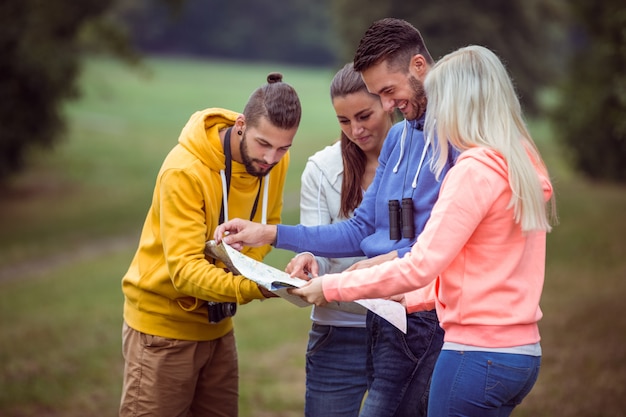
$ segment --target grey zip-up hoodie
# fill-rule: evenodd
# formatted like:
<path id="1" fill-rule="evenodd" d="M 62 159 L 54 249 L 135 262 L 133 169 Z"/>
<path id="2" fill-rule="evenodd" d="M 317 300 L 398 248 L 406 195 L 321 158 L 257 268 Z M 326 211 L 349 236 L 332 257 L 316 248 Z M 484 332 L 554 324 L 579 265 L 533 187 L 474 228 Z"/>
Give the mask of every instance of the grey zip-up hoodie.
<path id="1" fill-rule="evenodd" d="M 301 177 L 300 223 L 309 226 L 323 225 L 336 223 L 348 219 L 340 215 L 341 191 L 344 172 L 340 141 L 319 151 L 309 158 Z M 365 315 L 349 313 L 326 308 L 314 307 L 311 313 L 311 319 L 319 324 L 327 325 L 357 327 L 365 327 Z M 316 257 L 319 267 L 319 275 L 341 272 L 356 262 L 366 258 L 362 256 L 360 257 L 336 258 Z"/>

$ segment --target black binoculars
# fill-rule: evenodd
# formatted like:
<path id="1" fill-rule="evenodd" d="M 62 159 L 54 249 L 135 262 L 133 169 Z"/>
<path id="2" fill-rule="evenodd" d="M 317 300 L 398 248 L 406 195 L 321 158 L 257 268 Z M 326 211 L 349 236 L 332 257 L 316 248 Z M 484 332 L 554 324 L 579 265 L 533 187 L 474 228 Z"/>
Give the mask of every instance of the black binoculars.
<path id="1" fill-rule="evenodd" d="M 401 203 L 397 200 L 389 200 L 389 234 L 390 240 L 399 240 L 402 238 L 414 239 L 415 235 L 415 230 L 413 220 L 413 202 L 411 198 L 403 198 Z"/>

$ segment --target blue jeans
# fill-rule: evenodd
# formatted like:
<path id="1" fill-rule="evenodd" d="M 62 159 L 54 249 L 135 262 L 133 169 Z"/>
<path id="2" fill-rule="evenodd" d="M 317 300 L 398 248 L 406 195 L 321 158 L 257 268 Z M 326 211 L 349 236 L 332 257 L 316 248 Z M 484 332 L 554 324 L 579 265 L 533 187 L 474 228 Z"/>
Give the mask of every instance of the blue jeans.
<path id="1" fill-rule="evenodd" d="M 520 404 L 523 399 L 531 390 L 537 379 L 540 367 L 541 357 L 504 353 L 443 350 L 436 365 L 431 386 L 429 406 L 429 417 L 446 417 L 450 416 L 503 417 L 509 416 L 516 405 Z"/>
<path id="2" fill-rule="evenodd" d="M 306 384 L 305 417 L 329 417 L 340 416 L 357 417 L 367 386 L 366 366 L 367 362 L 367 338 L 368 332 L 366 328 L 340 327 L 321 325 L 313 323 L 309 336 L 306 358 Z"/>
<path id="3" fill-rule="evenodd" d="M 427 413 L 429 387 L 433 370 L 443 343 L 444 331 L 440 328 L 435 310 L 407 314 L 407 333 L 404 334 L 381 317 L 369 312 L 367 318 L 370 339 L 369 343 L 370 353 L 368 361 L 369 391 L 359 417 L 425 417 Z"/>

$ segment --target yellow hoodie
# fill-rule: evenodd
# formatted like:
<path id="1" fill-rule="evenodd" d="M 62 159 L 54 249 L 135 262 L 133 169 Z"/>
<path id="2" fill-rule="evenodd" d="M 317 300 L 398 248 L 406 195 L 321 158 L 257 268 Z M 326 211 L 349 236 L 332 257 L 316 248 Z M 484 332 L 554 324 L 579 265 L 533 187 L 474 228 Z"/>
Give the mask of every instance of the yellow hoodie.
<path id="1" fill-rule="evenodd" d="M 206 300 L 243 303 L 263 297 L 256 284 L 249 280 L 226 271 L 221 263 L 212 263 L 204 258 L 205 242 L 212 238 L 213 231 L 218 225 L 223 193 L 220 173 L 225 167 L 225 157 L 219 137 L 219 130 L 233 125 L 238 113 L 223 109 L 212 108 L 194 113 L 182 131 L 177 144 L 170 152 L 163 163 L 157 178 L 151 205 L 144 224 L 136 254 L 122 282 L 122 289 L 125 296 L 124 319 L 130 327 L 141 332 L 168 338 L 199 341 L 212 340 L 223 336 L 233 328 L 232 319 L 228 318 L 214 325 L 208 322 Z M 228 211 L 229 217 L 249 218 L 259 187 L 259 179 L 247 173 L 243 165 L 233 161 Z M 267 217 L 267 224 L 280 224 L 284 182 L 289 162 L 288 152 L 270 172 Z M 271 250 L 270 245 L 244 249 L 243 253 L 259 261 Z M 262 200 L 260 196 L 259 207 L 253 220 L 260 223 Z"/>

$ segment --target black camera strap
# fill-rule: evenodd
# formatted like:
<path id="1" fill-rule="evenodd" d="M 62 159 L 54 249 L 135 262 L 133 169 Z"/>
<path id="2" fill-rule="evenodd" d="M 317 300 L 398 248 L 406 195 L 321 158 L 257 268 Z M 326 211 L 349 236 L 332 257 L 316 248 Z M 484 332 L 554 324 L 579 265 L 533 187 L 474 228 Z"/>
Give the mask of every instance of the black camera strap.
<path id="1" fill-rule="evenodd" d="M 219 224 L 223 224 L 225 219 L 224 206 L 224 197 L 227 201 L 229 193 L 231 181 L 232 169 L 232 157 L 231 144 L 230 140 L 232 127 L 229 127 L 225 134 L 224 142 L 225 164 L 226 193 L 223 197 L 221 207 L 219 220 Z M 259 178 L 259 185 L 256 196 L 250 216 L 250 220 L 252 221 L 257 211 L 258 205 L 261 189 L 262 178 Z"/>
<path id="2" fill-rule="evenodd" d="M 232 127 L 229 127 L 225 133 L 224 142 L 225 164 L 224 177 L 225 175 L 226 188 L 223 194 L 219 220 L 219 224 L 223 223 L 225 219 L 225 201 L 227 204 L 230 189 L 232 170 L 232 155 L 230 138 L 231 136 Z M 214 324 L 218 323 L 225 318 L 234 316 L 237 310 L 237 303 L 231 302 L 219 302 L 207 301 L 208 317 L 209 323 Z M 259 186 L 250 217 L 251 222 L 254 217 L 257 210 L 261 189 L 262 178 L 259 178 Z"/>

